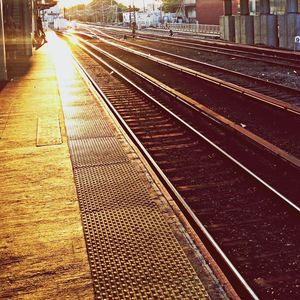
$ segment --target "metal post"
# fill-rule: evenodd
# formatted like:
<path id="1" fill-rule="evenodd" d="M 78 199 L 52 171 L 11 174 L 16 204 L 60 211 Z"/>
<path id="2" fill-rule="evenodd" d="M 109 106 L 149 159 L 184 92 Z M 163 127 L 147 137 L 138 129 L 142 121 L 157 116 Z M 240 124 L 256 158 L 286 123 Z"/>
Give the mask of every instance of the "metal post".
<path id="1" fill-rule="evenodd" d="M 134 19 L 135 24 L 136 22 L 136 9 L 134 5 L 133 4 L 133 9 Z"/>
<path id="2" fill-rule="evenodd" d="M 260 0 L 260 14 L 270 14 L 270 0 Z"/>
<path id="3" fill-rule="evenodd" d="M 131 5 L 127 6 L 129 7 L 129 17 L 130 29 L 131 27 L 132 22 L 131 9 Z"/>
<path id="4" fill-rule="evenodd" d="M 224 0 L 224 15 L 227 16 L 231 16 L 232 14 L 232 0 Z"/>
<path id="5" fill-rule="evenodd" d="M 110 2 L 110 12 L 111 18 L 110 23 L 113 23 L 114 17 L 113 15 L 114 13 L 112 2 L 112 0 Z"/>
<path id="6" fill-rule="evenodd" d="M 102 0 L 102 23 L 104 23 L 104 5 Z"/>
<path id="7" fill-rule="evenodd" d="M 240 0 L 240 15 L 249 15 L 250 11 L 249 10 L 249 0 Z"/>
<path id="8" fill-rule="evenodd" d="M 298 0 L 286 0 L 286 12 L 289 13 L 297 13 L 298 11 Z"/>
<path id="9" fill-rule="evenodd" d="M 0 0 L 0 80 L 7 80 L 7 71 L 6 60 L 5 41 L 4 27 L 3 12 L 3 5 L 2 0 Z"/>
<path id="10" fill-rule="evenodd" d="M 35 33 L 37 29 L 37 23 L 38 11 L 36 5 L 36 1 L 32 0 L 32 27 L 33 33 Z"/>
<path id="11" fill-rule="evenodd" d="M 25 54 L 29 56 L 33 55 L 32 54 L 32 40 L 31 36 L 32 32 L 32 26 L 31 9 L 31 5 L 32 5 L 31 1 L 29 1 L 27 0 L 24 4 L 23 8 L 24 20 L 24 26 L 25 44 Z"/>

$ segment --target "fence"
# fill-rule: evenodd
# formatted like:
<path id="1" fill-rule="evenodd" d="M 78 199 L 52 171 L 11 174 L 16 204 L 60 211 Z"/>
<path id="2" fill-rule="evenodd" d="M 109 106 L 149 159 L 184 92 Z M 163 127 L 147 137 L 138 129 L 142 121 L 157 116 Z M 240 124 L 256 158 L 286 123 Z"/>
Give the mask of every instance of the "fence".
<path id="1" fill-rule="evenodd" d="M 173 31 L 192 32 L 197 33 L 201 33 L 215 35 L 220 35 L 220 26 L 218 25 L 197 24 L 196 24 L 176 23 L 166 23 L 166 27 L 173 30 Z"/>

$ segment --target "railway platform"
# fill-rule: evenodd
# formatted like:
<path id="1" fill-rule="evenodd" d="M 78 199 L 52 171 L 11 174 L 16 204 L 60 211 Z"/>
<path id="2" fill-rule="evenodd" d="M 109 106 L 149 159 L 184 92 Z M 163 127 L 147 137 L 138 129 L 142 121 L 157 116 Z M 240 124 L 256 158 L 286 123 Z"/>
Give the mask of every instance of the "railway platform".
<path id="1" fill-rule="evenodd" d="M 51 31 L 48 35 L 48 42 L 36 51 L 21 72 L 15 72 L 15 77 L 0 92 L 0 243 L 0 299 L 222 299 L 237 298 L 235 293 L 192 230 L 174 202 L 110 113 L 103 102 L 89 87 L 77 68 L 66 45 Z"/>

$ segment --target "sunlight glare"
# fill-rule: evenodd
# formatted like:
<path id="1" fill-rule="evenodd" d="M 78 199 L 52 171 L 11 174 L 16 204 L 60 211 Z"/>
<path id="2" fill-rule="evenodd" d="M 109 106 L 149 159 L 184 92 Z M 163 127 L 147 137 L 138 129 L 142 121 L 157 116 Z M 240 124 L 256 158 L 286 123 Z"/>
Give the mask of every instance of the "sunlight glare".
<path id="1" fill-rule="evenodd" d="M 69 101 L 73 101 L 74 95 L 69 91 L 68 87 L 70 80 L 77 76 L 77 70 L 73 67 L 74 63 L 71 51 L 66 42 L 56 37 L 54 33 L 48 35 L 50 49 L 52 58 L 54 62 L 56 68 L 56 72 L 59 86 L 61 94 L 64 94 L 63 101 L 68 103 Z"/>
<path id="2" fill-rule="evenodd" d="M 70 37 L 69 38 L 69 39 L 71 43 L 76 45 L 80 43 L 79 42 L 77 38 L 73 36 L 72 36 Z"/>
<path id="3" fill-rule="evenodd" d="M 58 3 L 60 7 L 64 7 L 66 8 L 80 4 L 87 4 L 93 0 L 59 0 L 59 2 Z"/>

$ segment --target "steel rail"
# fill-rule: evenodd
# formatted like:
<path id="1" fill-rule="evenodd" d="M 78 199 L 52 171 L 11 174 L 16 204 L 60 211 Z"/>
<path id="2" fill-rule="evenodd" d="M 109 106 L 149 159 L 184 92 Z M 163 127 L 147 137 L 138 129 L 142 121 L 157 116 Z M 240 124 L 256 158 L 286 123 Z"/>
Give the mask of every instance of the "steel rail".
<path id="1" fill-rule="evenodd" d="M 174 95 L 176 99 L 182 102 L 186 105 L 193 109 L 201 112 L 214 121 L 229 127 L 240 133 L 241 135 L 245 136 L 259 145 L 264 148 L 299 168 L 300 168 L 300 159 L 290 154 L 285 151 L 253 133 L 237 124 L 222 116 L 210 109 L 199 103 L 195 100 L 173 89 L 162 83 L 150 76 L 132 67 L 135 71 L 140 72 L 141 76 L 145 78 L 148 78 L 151 83 L 155 83 L 157 87 L 161 88 L 163 87 L 169 94 Z M 80 38 L 82 42 L 87 44 L 91 47 L 98 51 L 105 51 L 86 41 Z"/>
<path id="2" fill-rule="evenodd" d="M 182 101 L 182 103 L 186 103 L 186 99 L 192 99 L 182 94 L 177 92 L 169 87 L 148 75 L 130 65 L 116 57 L 104 50 L 80 38 L 80 41 L 84 44 L 109 58 L 128 70 L 132 72 L 153 85 L 177 99 Z M 249 175 L 258 181 L 266 188 L 275 194 L 291 207 L 291 208 L 296 210 L 299 214 L 300 210 L 300 207 L 299 207 L 258 176 L 253 172 L 221 148 L 195 129 L 172 112 L 170 112 L 175 118 L 181 122 L 191 130 L 197 135 L 203 139 L 218 151 L 242 169 Z M 192 108 L 197 110 L 197 108 L 203 112 L 203 115 L 207 116 L 207 111 L 209 114 L 209 110 L 205 110 L 200 109 L 200 107 L 195 108 L 188 102 L 188 106 Z M 82 50 L 83 49 L 96 58 L 97 56 L 93 52 L 86 48 L 87 47 L 82 46 Z M 216 115 L 212 114 L 209 117 L 216 120 L 217 123 L 221 119 L 216 119 Z M 155 100 L 157 104 L 165 109 L 165 108 L 162 104 Z"/>
<path id="3" fill-rule="evenodd" d="M 230 270 L 239 281 L 251 299 L 259 300 L 258 296 L 254 292 L 239 272 L 230 261 L 217 243 L 210 234 L 202 223 L 197 217 L 161 169 L 130 128 L 97 84 L 80 63 L 73 55 L 74 59 L 85 76 L 90 81 L 92 86 L 105 102 L 114 116 L 115 116 L 125 130 L 145 157 L 148 162 L 155 172 L 163 182 L 169 192 L 174 195 L 189 216 L 198 227 L 198 228 L 205 236 L 215 250 L 220 256 Z M 99 62 L 103 64 L 128 83 L 148 98 L 154 102 L 174 117 L 179 121 L 201 137 L 208 141 L 208 139 L 168 109 L 141 88 L 127 78 L 114 68 L 91 51 L 82 45 L 78 45 L 86 52 Z"/>
<path id="4" fill-rule="evenodd" d="M 188 43 L 193 42 L 192 44 L 200 45 L 203 44 L 212 45 L 216 47 L 223 47 L 227 50 L 233 49 L 234 50 L 243 51 L 247 50 L 264 55 L 269 55 L 275 58 L 282 58 L 289 61 L 291 55 L 296 58 L 291 61 L 297 63 L 300 58 L 300 53 L 295 52 L 288 50 L 268 48 L 269 47 L 260 47 L 256 45 L 255 46 L 249 45 L 243 45 L 229 42 L 220 40 L 218 41 L 214 40 L 212 41 L 207 39 L 203 39 L 199 40 L 192 37 L 186 37 L 178 36 L 170 38 L 170 37 L 166 35 L 156 34 L 144 32 L 138 32 L 138 35 L 146 36 L 147 37 L 151 36 L 154 38 L 160 38 L 163 40 L 176 40 L 176 42 L 181 41 L 179 42 Z M 83 24 L 82 22 L 83 27 L 92 26 L 105 29 L 109 28 L 109 30 L 116 31 L 121 31 L 131 33 L 130 30 L 125 31 L 125 28 L 120 29 L 118 28 L 104 27 L 97 24 Z"/>
<path id="5" fill-rule="evenodd" d="M 269 53 L 272 55 L 276 54 L 278 58 L 282 58 L 290 57 L 291 55 L 296 58 L 300 58 L 300 53 L 289 50 L 277 49 L 265 47 L 260 47 L 256 45 L 244 45 L 231 42 L 219 40 L 217 42 L 214 38 L 213 40 L 207 39 L 202 39 L 190 37 L 176 36 L 175 38 L 177 42 L 178 40 L 187 41 L 185 40 L 191 41 L 191 40 L 199 44 L 204 44 L 213 45 L 217 47 L 223 46 L 228 47 L 234 49 L 243 49 L 241 50 L 247 49 L 254 52 L 263 54 L 265 53 Z M 164 39 L 170 39 L 174 40 L 174 37 L 171 38 L 167 35 L 160 35 L 151 33 L 147 33 L 143 32 L 142 35 L 146 35 L 156 37 L 158 36 Z"/>
<path id="6" fill-rule="evenodd" d="M 281 59 L 286 61 L 286 63 L 282 62 L 272 61 L 266 61 L 265 58 L 272 59 L 277 59 L 281 57 L 276 56 L 268 55 L 257 53 L 249 52 L 241 50 L 227 48 L 223 48 L 209 45 L 203 45 L 195 43 L 189 42 L 176 41 L 176 44 L 182 46 L 183 48 L 195 50 L 200 50 L 206 52 L 224 55 L 244 59 L 266 63 L 283 67 L 300 68 L 300 66 L 297 60 L 289 59 L 283 57 Z M 139 34 L 138 38 L 142 40 L 154 40 L 154 39 L 158 40 L 164 44 L 169 45 L 173 45 L 174 47 L 174 42 L 170 42 L 166 39 L 154 37 L 150 38 L 143 34 Z M 91 25 L 88 27 L 98 31 L 100 32 L 102 31 L 95 26 Z M 244 56 L 241 54 L 250 55 L 251 56 Z M 295 63 L 292 65 L 288 65 L 288 63 Z M 108 36 L 109 34 L 102 32 Z M 139 47 L 139 45 L 135 44 L 134 45 Z M 234 54 L 239 52 L 240 54 Z M 110 37 L 113 38 L 115 37 Z"/>
<path id="7" fill-rule="evenodd" d="M 300 53 L 289 50 L 277 49 L 265 47 L 261 47 L 249 45 L 244 45 L 233 43 L 222 41 L 217 42 L 215 41 L 201 40 L 201 43 L 205 43 L 206 44 L 220 46 L 218 45 L 223 45 L 226 47 L 230 47 L 234 49 L 247 49 L 254 52 L 262 54 L 269 53 L 275 57 L 279 58 L 290 59 L 285 57 L 295 56 L 294 62 L 297 62 L 295 58 L 300 59 Z"/>
<path id="8" fill-rule="evenodd" d="M 261 61 L 265 62 L 265 60 L 261 59 L 262 55 L 264 58 L 275 59 L 281 59 L 288 63 L 298 64 L 296 63 L 299 62 L 295 59 L 291 59 L 284 57 L 277 56 L 272 54 L 259 53 L 255 52 L 251 52 L 243 50 L 234 49 L 234 48 L 223 47 L 216 43 L 215 42 L 215 46 L 209 45 L 202 45 L 199 43 L 195 43 L 184 41 L 176 41 L 176 44 L 177 43 L 185 48 L 196 49 L 198 50 L 209 51 L 204 49 L 211 49 L 210 52 L 215 52 L 213 53 L 228 55 L 241 58 L 246 58 L 255 61 Z M 267 62 L 268 63 L 285 67 L 291 67 L 300 68 L 300 66 L 298 65 L 288 65 L 283 63 L 277 62 Z M 147 38 L 149 39 L 150 38 L 143 34 L 138 36 L 140 37 L 138 38 L 147 40 Z M 164 40 L 163 38 L 159 39 L 156 38 L 157 40 L 162 41 L 167 44 L 173 44 L 169 42 L 167 42 L 165 38 Z M 244 54 L 249 55 L 256 56 L 256 58 L 254 57 L 245 57 L 241 55 L 240 54 Z M 236 53 L 241 53 L 239 54 L 233 54 Z M 221 52 L 223 51 L 228 51 L 226 52 Z M 193 46 L 188 46 L 188 45 L 192 45 Z M 255 50 L 253 49 L 248 49 L 251 50 Z"/>
<path id="9" fill-rule="evenodd" d="M 297 106 L 292 104 L 286 103 L 280 100 L 246 88 L 225 81 L 217 78 L 191 69 L 156 57 L 150 56 L 147 54 L 136 50 L 130 49 L 126 47 L 106 40 L 98 36 L 98 39 L 110 45 L 131 53 L 135 54 L 158 63 L 174 69 L 217 85 L 240 94 L 247 96 L 252 99 L 263 102 L 270 105 L 297 115 L 300 115 L 300 108 Z M 300 91 L 289 88 L 274 83 L 266 82 L 260 79 L 243 74 L 218 67 L 186 58 L 173 54 L 151 48 L 151 50 L 159 52 L 163 52 L 168 55 L 191 61 L 200 64 L 205 65 L 209 67 L 217 69 L 222 72 L 233 73 L 239 76 L 262 82 L 266 84 L 272 85 L 281 88 L 283 88 L 300 93 Z M 88 36 L 88 34 L 84 34 Z"/>
<path id="10" fill-rule="evenodd" d="M 254 80 L 273 87 L 282 89 L 300 94 L 300 90 L 293 88 L 288 87 L 284 85 L 272 82 L 266 81 L 257 77 L 252 76 L 244 74 L 239 72 L 226 69 L 222 67 L 217 66 L 203 62 L 197 61 L 199 60 L 192 59 L 179 55 L 171 53 L 150 47 L 137 44 L 127 41 L 120 41 L 120 40 L 105 33 L 100 31 L 99 29 L 94 29 L 98 32 L 106 36 L 111 39 L 113 39 L 118 42 L 120 42 L 131 45 L 135 47 L 136 47 L 160 53 L 166 55 L 184 60 L 195 63 L 199 65 L 205 66 L 210 68 L 215 69 L 224 73 L 225 72 L 229 74 L 237 75 L 238 77 L 242 77 L 248 79 Z M 287 104 L 283 101 L 278 99 L 277 100 L 282 102 L 282 106 L 283 105 Z"/>
<path id="11" fill-rule="evenodd" d="M 235 49 L 223 48 L 217 48 L 214 46 L 207 45 L 203 45 L 195 43 L 177 41 L 175 42 L 184 48 L 197 50 L 201 50 L 201 51 L 224 55 L 248 60 L 261 62 L 273 65 L 284 67 L 296 68 L 300 68 L 296 60 L 290 59 L 285 59 L 287 58 L 263 54 L 253 52 L 253 53 L 245 51 Z M 165 44 L 170 45 L 174 45 L 174 43 L 169 42 L 163 39 L 156 39 Z M 149 38 L 139 35 L 139 39 L 145 40 L 149 40 Z M 281 62 L 271 60 L 280 59 L 283 61 Z M 267 58 L 271 61 L 268 61 L 264 60 Z"/>

